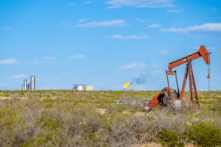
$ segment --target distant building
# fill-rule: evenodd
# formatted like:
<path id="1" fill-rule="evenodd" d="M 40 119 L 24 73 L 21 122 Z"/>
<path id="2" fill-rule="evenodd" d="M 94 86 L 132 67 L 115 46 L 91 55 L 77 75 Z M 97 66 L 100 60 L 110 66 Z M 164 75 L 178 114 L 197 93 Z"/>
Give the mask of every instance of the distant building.
<path id="1" fill-rule="evenodd" d="M 87 91 L 93 91 L 93 86 L 87 85 L 85 87 L 86 92 Z"/>
<path id="2" fill-rule="evenodd" d="M 93 86 L 89 85 L 75 85 L 73 89 L 73 90 L 80 91 L 93 91 Z"/>
<path id="3" fill-rule="evenodd" d="M 27 84 L 27 80 L 28 79 L 24 80 L 24 82 L 22 86 L 22 90 L 26 91 L 27 90 L 35 91 L 36 88 L 35 83 L 35 77 L 33 76 L 31 77 L 30 78 L 30 82 L 31 83 Z"/>

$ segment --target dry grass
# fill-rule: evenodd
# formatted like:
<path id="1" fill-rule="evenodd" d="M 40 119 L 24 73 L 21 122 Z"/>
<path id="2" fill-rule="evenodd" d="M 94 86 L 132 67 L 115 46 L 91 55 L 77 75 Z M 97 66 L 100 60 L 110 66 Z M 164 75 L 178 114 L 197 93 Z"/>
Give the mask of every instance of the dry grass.
<path id="1" fill-rule="evenodd" d="M 65 91 L 59 90 L 57 91 L 40 91 L 32 92 L 10 91 L 1 91 L 0 94 L 0 146 L 14 147 L 19 146 L 60 146 L 65 147 L 110 146 L 110 147 L 138 145 L 146 144 L 149 142 L 159 142 L 155 136 L 164 130 L 177 131 L 183 134 L 185 124 L 189 124 L 191 125 L 199 123 L 200 121 L 216 123 L 216 127 L 221 128 L 221 122 L 220 103 L 203 103 L 202 109 L 200 113 L 196 113 L 191 111 L 186 107 L 177 112 L 170 113 L 159 110 L 156 108 L 151 112 L 147 114 L 140 113 L 144 109 L 144 105 L 137 99 L 140 97 L 147 100 L 157 94 L 157 91 L 123 91 L 81 92 Z M 121 104 L 116 104 L 117 99 L 125 100 L 127 99 L 131 101 L 135 99 L 137 103 Z M 220 100 L 221 92 L 216 91 L 211 94 L 213 99 L 217 99 Z M 206 92 L 199 92 L 200 99 L 209 99 Z M 187 98 L 189 93 L 184 93 Z"/>

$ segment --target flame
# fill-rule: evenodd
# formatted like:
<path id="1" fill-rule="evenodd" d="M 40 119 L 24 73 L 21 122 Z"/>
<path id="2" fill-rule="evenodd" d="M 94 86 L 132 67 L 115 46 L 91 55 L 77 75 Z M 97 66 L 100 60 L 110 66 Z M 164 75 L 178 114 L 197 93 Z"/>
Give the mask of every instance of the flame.
<path id="1" fill-rule="evenodd" d="M 128 88 L 130 85 L 130 83 L 125 83 L 124 86 L 124 88 Z"/>

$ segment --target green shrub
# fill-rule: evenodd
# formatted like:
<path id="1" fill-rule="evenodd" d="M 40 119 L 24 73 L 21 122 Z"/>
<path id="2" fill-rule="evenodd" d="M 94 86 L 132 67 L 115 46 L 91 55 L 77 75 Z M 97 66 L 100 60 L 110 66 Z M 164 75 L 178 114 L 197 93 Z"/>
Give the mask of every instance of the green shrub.
<path id="1" fill-rule="evenodd" d="M 39 146 L 43 146 L 43 145 L 46 141 L 44 139 L 38 138 L 30 138 L 26 140 L 24 145 L 21 147 L 26 147 Z"/>
<path id="2" fill-rule="evenodd" d="M 186 138 L 186 136 L 185 135 L 175 131 L 174 132 L 169 130 L 163 130 L 162 132 L 155 136 L 160 140 L 158 141 L 162 142 L 163 146 L 174 147 L 184 147 L 184 141 Z"/>
<path id="3" fill-rule="evenodd" d="M 48 118 L 41 117 L 41 119 L 40 117 L 38 121 L 41 125 L 42 123 L 42 128 L 46 129 L 46 128 L 50 130 L 51 131 L 57 131 L 58 128 L 61 127 L 61 126 L 64 122 L 63 121 L 55 120 L 51 118 L 46 117 Z"/>
<path id="4" fill-rule="evenodd" d="M 52 103 L 48 103 L 48 105 L 47 103 L 45 107 L 47 108 L 51 108 L 52 107 Z"/>
<path id="5" fill-rule="evenodd" d="M 147 114 L 140 111 L 144 109 L 143 103 L 139 99 L 140 96 L 145 100 L 150 99 L 156 95 L 159 91 L 95 91 L 91 92 L 83 91 L 82 92 L 67 90 L 45 90 L 41 91 L 0 91 L 1 97 L 5 97 L 0 102 L 0 146 L 14 147 L 15 146 L 22 146 L 26 147 L 31 146 L 107 146 L 133 146 L 137 144 L 144 144 L 148 142 L 154 142 L 158 140 L 165 146 L 183 146 L 187 142 L 193 142 L 198 146 L 220 146 L 220 134 L 221 124 L 221 105 L 220 100 L 214 101 L 211 98 L 221 99 L 221 92 L 211 91 L 210 97 L 202 103 L 200 113 L 197 113 L 188 107 L 181 111 L 174 113 L 165 112 L 160 110 L 159 106 L 155 107 L 153 111 Z M 138 104 L 128 103 L 130 104 L 116 104 L 117 99 L 133 101 L 134 98 Z M 209 92 L 199 91 L 199 95 L 201 99 L 205 99 Z M 189 100 L 189 92 L 184 93 L 185 98 Z M 216 127 L 212 124 L 205 124 L 209 121 L 216 123 Z M 103 109 L 104 113 L 100 113 L 99 108 Z M 201 119 L 204 123 L 199 123 Z M 185 126 L 188 122 L 190 125 Z"/>
<path id="6" fill-rule="evenodd" d="M 191 141 L 194 141 L 194 144 L 198 146 L 207 147 L 211 147 L 220 146 L 221 144 L 221 130 L 217 128 L 216 127 L 214 124 L 210 124 L 203 122 L 199 123 L 201 124 L 191 126 L 187 125 L 185 126 L 186 128 L 186 134 Z"/>

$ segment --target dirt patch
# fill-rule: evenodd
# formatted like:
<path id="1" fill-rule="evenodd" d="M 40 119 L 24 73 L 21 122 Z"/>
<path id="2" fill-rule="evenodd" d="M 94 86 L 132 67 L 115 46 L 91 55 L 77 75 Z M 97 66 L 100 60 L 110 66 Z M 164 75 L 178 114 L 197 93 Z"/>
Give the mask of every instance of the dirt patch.
<path id="1" fill-rule="evenodd" d="M 159 143 L 153 142 L 147 142 L 149 143 L 141 144 L 135 144 L 131 146 L 133 147 L 159 147 L 163 146 Z"/>
<path id="2" fill-rule="evenodd" d="M 11 97 L 0 97 L 0 100 L 11 99 L 13 98 Z"/>
<path id="3" fill-rule="evenodd" d="M 185 147 L 194 147 L 194 144 L 192 143 L 189 143 L 185 144 Z"/>
<path id="4" fill-rule="evenodd" d="M 102 115 L 106 113 L 107 109 L 102 109 L 100 108 L 96 110 L 98 113 Z"/>
<path id="5" fill-rule="evenodd" d="M 131 146 L 133 147 L 161 147 L 163 146 L 159 143 L 153 142 L 147 142 L 149 143 L 141 144 L 135 144 Z M 187 147 L 194 147 L 194 144 L 192 143 L 188 143 L 183 146 Z"/>

